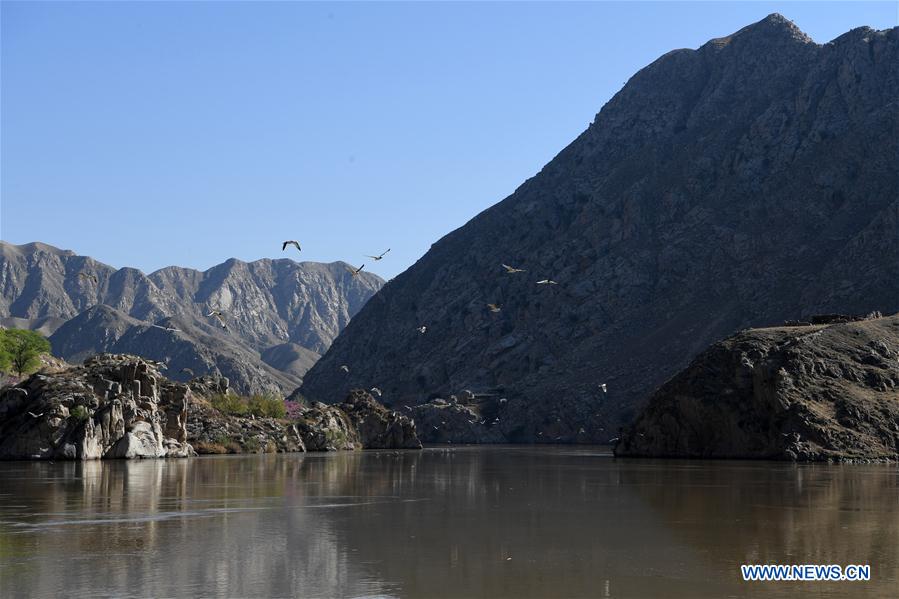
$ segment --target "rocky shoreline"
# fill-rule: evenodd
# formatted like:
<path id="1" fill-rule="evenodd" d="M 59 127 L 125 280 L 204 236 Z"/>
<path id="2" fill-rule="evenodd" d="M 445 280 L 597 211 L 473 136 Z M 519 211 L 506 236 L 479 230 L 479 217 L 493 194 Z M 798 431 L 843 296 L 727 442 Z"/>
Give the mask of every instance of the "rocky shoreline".
<path id="1" fill-rule="evenodd" d="M 364 391 L 355 390 L 341 406 L 315 405 L 303 408 L 295 418 L 266 418 L 226 414 L 212 407 L 211 396 L 229 393 L 227 378 L 203 377 L 186 383 L 173 382 L 160 373 L 159 364 L 132 355 L 100 354 L 77 366 L 57 363 L 53 369 L 45 369 L 16 384 L 0 388 L 0 459 L 90 460 L 95 459 L 185 457 L 203 454 L 319 451 L 365 449 L 421 449 L 413 420 L 386 408 Z"/>
<path id="2" fill-rule="evenodd" d="M 718 343 L 699 355 L 689 366 L 656 391 L 634 425 L 623 434 L 614 452 L 619 456 L 697 458 L 743 458 L 806 461 L 899 461 L 899 314 L 887 317 L 814 325 L 810 324 L 746 330 Z"/>

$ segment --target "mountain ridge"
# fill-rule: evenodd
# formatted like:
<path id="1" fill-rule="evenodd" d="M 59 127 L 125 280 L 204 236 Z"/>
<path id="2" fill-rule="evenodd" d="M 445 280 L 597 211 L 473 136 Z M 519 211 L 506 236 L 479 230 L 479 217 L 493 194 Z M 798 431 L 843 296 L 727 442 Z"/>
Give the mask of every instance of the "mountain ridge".
<path id="1" fill-rule="evenodd" d="M 587 129 L 514 192 L 434 243 L 424 257 L 389 283 L 358 314 L 306 376 L 298 394 L 320 401 L 337 401 L 351 386 L 379 386 L 388 405 L 417 405 L 437 397 L 495 390 L 525 407 L 503 434 L 507 440 L 540 441 L 552 424 L 554 440 L 607 442 L 653 390 L 707 345 L 739 329 L 791 319 L 802 313 L 893 311 L 898 308 L 899 246 L 896 237 L 899 203 L 893 158 L 899 153 L 896 114 L 887 105 L 899 92 L 896 64 L 899 30 L 855 29 L 825 44 L 816 44 L 782 16 L 772 15 L 731 35 L 705 43 L 697 49 L 668 52 L 636 73 L 600 111 Z M 504 274 L 501 263 L 521 267 L 526 273 Z M 536 279 L 553 278 L 559 285 L 535 286 Z M 490 303 L 501 305 L 499 313 L 486 310 Z"/>
<path id="2" fill-rule="evenodd" d="M 205 271 L 171 266 L 146 274 L 129 266 L 117 269 L 88 257 L 40 242 L 16 245 L 0 240 L 0 322 L 7 326 L 41 329 L 66 359 L 81 359 L 90 353 L 123 351 L 163 361 L 167 351 L 181 355 L 171 365 L 230 377 L 232 387 L 241 392 L 288 392 L 300 383 L 301 375 L 328 346 L 340 330 L 384 282 L 374 274 L 364 272 L 352 278 L 345 263 L 296 262 L 289 258 L 265 259 L 247 262 L 232 258 Z M 261 354 L 287 342 L 303 349 L 294 360 L 281 359 L 288 371 L 267 364 Z M 205 314 L 213 309 L 222 310 L 227 330 Z M 148 329 L 171 318 L 179 332 Z M 163 343 L 156 333 L 172 336 L 169 343 Z M 97 306 L 108 306 L 108 311 L 91 310 Z M 141 340 L 149 340 L 149 346 L 141 346 Z"/>

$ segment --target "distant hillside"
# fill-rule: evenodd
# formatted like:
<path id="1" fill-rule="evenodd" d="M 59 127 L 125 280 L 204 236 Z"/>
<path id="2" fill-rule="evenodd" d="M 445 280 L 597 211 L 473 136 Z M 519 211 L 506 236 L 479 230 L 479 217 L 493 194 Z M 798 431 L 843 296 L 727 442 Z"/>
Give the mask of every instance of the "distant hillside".
<path id="1" fill-rule="evenodd" d="M 38 242 L 19 246 L 0 241 L 0 325 L 36 329 L 50 336 L 55 353 L 73 362 L 98 351 L 124 352 L 170 362 L 170 376 L 185 379 L 176 371 L 188 367 L 199 375 L 212 372 L 230 377 L 232 387 L 245 393 L 278 389 L 287 393 L 299 384 L 302 376 L 361 307 L 384 284 L 381 278 L 367 272 L 352 278 L 342 262 L 324 264 L 278 259 L 246 263 L 233 259 L 204 272 L 172 266 L 147 275 L 132 268 L 115 269 L 92 259 Z M 223 311 L 227 331 L 206 315 L 213 308 Z M 295 346 L 293 359 L 278 348 Z M 261 354 L 277 356 L 264 360 Z"/>
<path id="2" fill-rule="evenodd" d="M 742 328 L 780 322 L 806 313 L 899 311 L 899 109 L 899 28 L 879 32 L 861 26 L 824 45 L 815 43 L 782 15 L 772 15 L 729 36 L 709 41 L 697 50 L 672 50 L 633 76 L 602 109 L 590 127 L 515 193 L 435 243 L 422 259 L 383 288 L 354 319 L 305 377 L 300 393 L 308 398 L 336 403 L 353 387 L 379 386 L 386 404 L 416 404 L 468 390 L 526 406 L 498 423 L 507 441 L 605 442 L 617 434 L 651 392 L 709 344 Z M 507 275 L 502 263 L 527 270 Z"/>

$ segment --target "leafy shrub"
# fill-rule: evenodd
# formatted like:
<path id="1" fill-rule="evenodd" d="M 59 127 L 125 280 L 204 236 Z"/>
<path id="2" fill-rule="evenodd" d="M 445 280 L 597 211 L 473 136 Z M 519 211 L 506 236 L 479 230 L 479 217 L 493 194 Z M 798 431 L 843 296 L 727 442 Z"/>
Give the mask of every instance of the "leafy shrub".
<path id="1" fill-rule="evenodd" d="M 237 395 L 227 394 L 214 395 L 210 398 L 210 402 L 213 408 L 225 414 L 241 416 L 246 415 L 247 411 L 247 405 L 245 400 Z"/>
<path id="2" fill-rule="evenodd" d="M 285 418 L 287 413 L 285 402 L 278 397 L 253 395 L 247 401 L 248 409 L 249 413 L 259 417 L 267 417 L 281 419 Z"/>
<path id="3" fill-rule="evenodd" d="M 284 404 L 288 418 L 295 420 L 299 418 L 303 411 L 305 407 L 302 402 L 292 401 L 285 401 Z"/>
<path id="4" fill-rule="evenodd" d="M 39 358 L 41 354 L 49 353 L 51 348 L 49 341 L 37 332 L 23 329 L 1 329 L 0 334 L 0 370 L 7 372 L 15 371 L 20 377 L 34 371 L 40 366 Z"/>
<path id="5" fill-rule="evenodd" d="M 90 413 L 86 407 L 82 405 L 76 405 L 70 412 L 70 417 L 74 418 L 78 421 L 85 421 L 90 417 Z"/>
<path id="6" fill-rule="evenodd" d="M 245 416 L 252 415 L 258 417 L 265 417 L 281 419 L 286 418 L 287 410 L 284 400 L 278 397 L 263 395 L 256 395 L 245 397 L 229 394 L 211 396 L 210 402 L 214 409 L 226 414 L 238 416 Z"/>

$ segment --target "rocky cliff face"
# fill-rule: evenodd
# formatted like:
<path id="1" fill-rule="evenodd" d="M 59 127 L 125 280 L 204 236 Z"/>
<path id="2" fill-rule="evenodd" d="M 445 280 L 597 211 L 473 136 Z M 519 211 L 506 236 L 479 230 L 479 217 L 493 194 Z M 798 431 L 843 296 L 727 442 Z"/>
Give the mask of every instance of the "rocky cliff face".
<path id="1" fill-rule="evenodd" d="M 167 381 L 152 364 L 133 356 L 98 355 L 81 365 L 58 370 L 51 374 L 39 373 L 16 386 L 4 388 L 0 394 L 0 459 L 79 459 L 184 457 L 194 453 L 187 441 L 186 417 L 191 395 L 187 387 Z"/>
<path id="2" fill-rule="evenodd" d="M 602 110 L 587 130 L 515 193 L 434 244 L 422 260 L 389 283 L 364 307 L 305 377 L 299 393 L 313 400 L 339 402 L 351 387 L 380 387 L 387 405 L 416 405 L 466 390 L 503 397 L 526 412 L 504 437 L 534 442 L 550 434 L 559 441 L 607 442 L 656 387 L 682 368 L 703 348 L 739 329 L 813 313 L 899 310 L 899 179 L 894 175 L 899 143 L 899 71 L 899 30 L 855 29 L 824 45 L 816 44 L 783 17 L 775 14 L 728 37 L 712 40 L 697 50 L 673 50 L 636 74 Z M 507 275 L 501 263 L 527 270 Z"/>
<path id="3" fill-rule="evenodd" d="M 16 246 L 0 241 L 0 324 L 22 328 L 35 328 L 52 337 L 55 352 L 68 360 L 79 361 L 88 354 L 106 351 L 136 353 L 156 360 L 169 361 L 173 377 L 184 367 L 194 370 L 197 375 L 209 373 L 228 376 L 233 387 L 243 393 L 294 390 L 305 372 L 364 303 L 380 288 L 383 280 L 367 272 L 351 278 L 343 263 L 322 264 L 279 259 L 246 263 L 232 259 L 204 272 L 172 266 L 147 275 L 129 267 L 117 270 L 92 259 L 39 243 Z M 215 320 L 205 316 L 212 309 L 222 310 L 227 329 L 222 329 Z"/>
<path id="4" fill-rule="evenodd" d="M 213 376 L 197 377 L 185 384 L 168 380 L 159 370 L 159 365 L 136 356 L 103 354 L 89 358 L 79 367 L 48 360 L 40 372 L 19 383 L 0 388 L 0 459 L 75 459 L 184 457 L 198 454 L 318 451 L 365 449 L 421 449 L 414 422 L 408 417 L 386 409 L 364 391 L 354 391 L 341 406 L 317 405 L 306 407 L 294 419 L 228 415 L 214 408 L 209 398 L 230 393 L 228 378 Z"/>
<path id="5" fill-rule="evenodd" d="M 747 330 L 712 346 L 656 392 L 634 424 L 621 438 L 615 453 L 622 456 L 760 458 L 800 460 L 853 459 L 899 459 L 899 315 L 865 321 L 825 325 Z"/>

